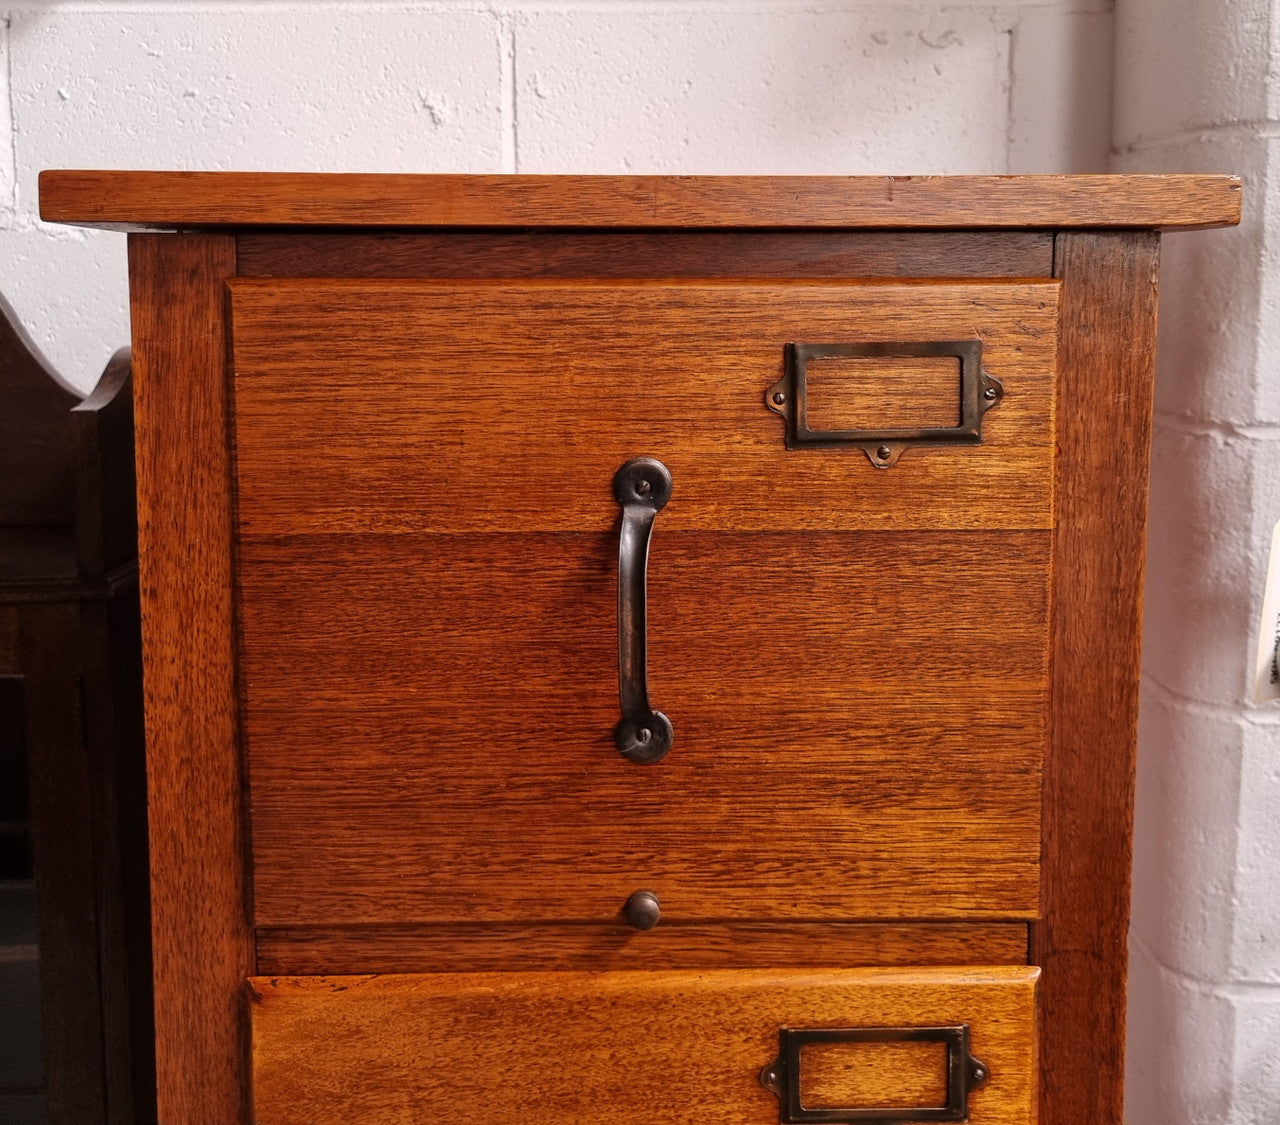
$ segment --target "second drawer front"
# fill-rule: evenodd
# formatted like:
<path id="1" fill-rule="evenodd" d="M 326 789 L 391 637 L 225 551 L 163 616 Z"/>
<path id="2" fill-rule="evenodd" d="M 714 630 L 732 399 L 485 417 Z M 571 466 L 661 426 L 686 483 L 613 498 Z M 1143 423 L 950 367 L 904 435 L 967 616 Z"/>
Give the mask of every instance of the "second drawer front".
<path id="1" fill-rule="evenodd" d="M 833 1111 L 828 1120 L 970 1121 L 971 1125 L 1027 1125 L 1034 1120 L 1035 1052 L 1034 997 L 1037 969 L 1014 967 L 966 970 L 859 970 L 796 972 L 472 974 L 256 979 L 251 982 L 255 1121 L 260 1125 L 399 1125 L 431 1121 L 501 1125 L 635 1125 L 772 1125 L 780 1120 L 815 1121 L 814 1111 Z M 830 1042 L 816 1042 L 816 1030 L 842 1032 Z M 953 1112 L 963 1102 L 967 1118 Z"/>
<path id="2" fill-rule="evenodd" d="M 413 536 L 355 538 L 302 561 L 261 541 L 243 547 L 244 660 L 258 925 L 419 921 L 611 921 L 634 890 L 656 891 L 666 920 L 1030 917 L 1038 901 L 1040 767 L 1044 733 L 1047 542 L 1041 533 L 823 535 L 788 543 L 765 537 L 659 533 L 650 562 L 649 692 L 675 725 L 675 745 L 662 761 L 642 766 L 619 757 L 612 735 L 617 718 L 615 546 L 606 536 L 525 540 L 523 552 L 462 536 L 443 544 Z"/>

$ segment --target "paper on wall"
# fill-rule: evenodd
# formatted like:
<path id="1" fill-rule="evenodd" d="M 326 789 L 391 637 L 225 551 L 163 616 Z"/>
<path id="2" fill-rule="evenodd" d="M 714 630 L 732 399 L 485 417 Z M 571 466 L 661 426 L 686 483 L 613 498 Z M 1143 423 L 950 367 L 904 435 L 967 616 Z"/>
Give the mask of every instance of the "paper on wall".
<path id="1" fill-rule="evenodd" d="M 1255 677 L 1254 700 L 1259 701 L 1280 699 L 1280 523 L 1276 524 L 1272 534 L 1268 567 L 1261 617 Z"/>

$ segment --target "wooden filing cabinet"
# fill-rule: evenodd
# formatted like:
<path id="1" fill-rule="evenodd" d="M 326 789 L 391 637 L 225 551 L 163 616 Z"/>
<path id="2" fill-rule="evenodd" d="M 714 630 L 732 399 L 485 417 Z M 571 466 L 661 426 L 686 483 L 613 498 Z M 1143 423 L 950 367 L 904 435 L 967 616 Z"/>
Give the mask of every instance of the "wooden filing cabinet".
<path id="1" fill-rule="evenodd" d="M 1237 222 L 1239 182 L 1214 176 L 850 179 L 333 176 L 56 172 L 41 180 L 45 218 L 129 229 L 144 600 L 161 1122 L 317 1125 L 322 1122 L 751 1123 L 828 1121 L 1119 1122 L 1137 649 L 1159 230 Z"/>

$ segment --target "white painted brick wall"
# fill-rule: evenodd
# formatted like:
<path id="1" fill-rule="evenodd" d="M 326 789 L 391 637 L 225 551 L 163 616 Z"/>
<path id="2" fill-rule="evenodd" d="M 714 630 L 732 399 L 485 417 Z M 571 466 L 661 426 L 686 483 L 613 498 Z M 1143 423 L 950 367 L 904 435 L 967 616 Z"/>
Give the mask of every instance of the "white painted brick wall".
<path id="1" fill-rule="evenodd" d="M 520 171 L 665 172 L 808 171 L 851 173 L 874 169 L 900 174 L 919 170 L 1004 172 L 1008 166 L 1007 101 L 1010 44 L 1000 21 L 989 12 L 861 8 L 832 11 L 646 10 L 625 5 L 607 10 L 536 13 L 521 16 L 515 30 Z"/>
<path id="2" fill-rule="evenodd" d="M 1079 172 L 1107 170 L 1105 156 L 1110 151 L 1112 112 L 1113 22 L 1110 11 L 1088 12 L 1030 8 L 1023 12 L 1011 29 L 1012 48 L 1009 159 L 1011 172 Z"/>
<path id="3" fill-rule="evenodd" d="M 1235 1054 L 1235 1095 L 1232 1119 L 1239 1125 L 1273 1125 L 1280 1120 L 1280 1054 L 1275 1051 L 1275 1044 L 1280 1041 L 1280 1005 L 1255 990 L 1241 995 L 1236 1005 L 1234 1034 Z"/>
<path id="4" fill-rule="evenodd" d="M 1122 146 L 1174 139 L 1187 132 L 1263 121 L 1280 109 L 1280 91 L 1270 77 L 1270 60 L 1275 54 L 1275 30 L 1272 24 L 1273 0 L 1119 0 L 1121 51 L 1115 86 L 1115 140 Z"/>
<path id="5" fill-rule="evenodd" d="M 1143 999 L 1142 1034 L 1131 1034 L 1127 1050 L 1125 1116 L 1130 1125 L 1243 1125 L 1232 1109 L 1232 1077 L 1237 1049 L 1237 1017 L 1230 1000 L 1204 987 L 1197 979 L 1171 972 L 1150 953 L 1140 939 L 1130 938 L 1130 993 Z M 1170 1059 L 1177 1059 L 1180 1070 L 1176 1083 L 1169 1080 Z M 1135 1022 L 1130 1011 L 1131 1030 Z"/>
<path id="6" fill-rule="evenodd" d="M 1246 986 L 1241 998 L 1260 1012 L 1269 1005 L 1272 1011 L 1269 1024 L 1260 1018 L 1259 1025 L 1274 1028 L 1267 1042 L 1250 1041 L 1251 1052 L 1266 1047 L 1275 1059 L 1280 1059 L 1280 975 L 1280 927 L 1275 923 L 1280 896 L 1280 850 L 1277 846 L 1277 811 L 1280 807 L 1280 729 L 1268 714 L 1267 720 L 1245 719 L 1240 771 L 1242 782 L 1238 816 L 1234 922 L 1229 980 Z M 1269 1105 L 1280 1103 L 1280 1088 L 1275 1088 Z M 1270 1120 L 1280 1121 L 1280 1113 Z"/>
<path id="7" fill-rule="evenodd" d="M 1261 582 L 1261 572 L 1256 569 L 1253 484 L 1260 449 L 1257 442 L 1226 428 L 1163 412 L 1158 415 L 1153 441 L 1151 512 L 1148 531 L 1149 571 L 1143 653 L 1145 674 L 1166 690 L 1196 701 L 1241 700 L 1253 670 L 1242 661 L 1247 640 L 1252 635 L 1255 605 L 1247 593 Z M 1165 575 L 1178 580 L 1166 582 L 1153 579 Z"/>
<path id="8" fill-rule="evenodd" d="M 1143 829 L 1135 841 L 1134 883 L 1144 908 L 1134 913 L 1131 937 L 1159 964 L 1194 980 L 1220 979 L 1230 972 L 1236 886 L 1237 834 L 1244 735 L 1240 720 L 1204 708 L 1188 709 L 1181 697 L 1150 686 L 1143 701 L 1140 725 L 1144 762 L 1139 774 L 1136 815 Z M 1130 1025 L 1138 1027 L 1155 1012 L 1131 1013 Z M 1211 771 L 1201 767 L 1206 757 L 1215 764 Z"/>

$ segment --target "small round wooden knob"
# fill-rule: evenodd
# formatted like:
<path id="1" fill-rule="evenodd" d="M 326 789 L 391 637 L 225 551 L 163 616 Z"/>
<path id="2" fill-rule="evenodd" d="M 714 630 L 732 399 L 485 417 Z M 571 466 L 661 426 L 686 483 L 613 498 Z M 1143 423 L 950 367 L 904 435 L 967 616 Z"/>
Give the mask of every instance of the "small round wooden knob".
<path id="1" fill-rule="evenodd" d="M 629 897 L 624 907 L 624 911 L 627 922 L 638 930 L 648 930 L 656 926 L 660 918 L 660 905 L 657 896 L 649 891 L 637 891 Z"/>

